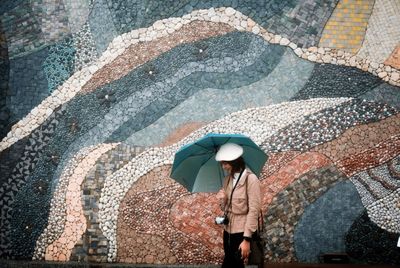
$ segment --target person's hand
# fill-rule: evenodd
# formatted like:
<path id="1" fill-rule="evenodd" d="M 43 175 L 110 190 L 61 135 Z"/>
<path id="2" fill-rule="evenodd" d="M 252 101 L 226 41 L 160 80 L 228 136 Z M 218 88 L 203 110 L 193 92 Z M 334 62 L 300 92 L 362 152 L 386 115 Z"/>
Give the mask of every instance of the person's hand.
<path id="1" fill-rule="evenodd" d="M 247 262 L 248 256 L 249 258 L 250 250 L 250 242 L 245 240 L 244 239 L 240 245 L 239 244 L 239 249 L 241 252 L 242 259 L 246 262 Z"/>

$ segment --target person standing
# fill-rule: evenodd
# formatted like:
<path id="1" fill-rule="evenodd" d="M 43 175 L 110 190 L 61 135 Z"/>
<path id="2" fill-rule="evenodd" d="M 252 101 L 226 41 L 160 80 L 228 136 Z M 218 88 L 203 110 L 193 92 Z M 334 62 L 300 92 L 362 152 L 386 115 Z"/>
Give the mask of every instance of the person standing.
<path id="1" fill-rule="evenodd" d="M 215 158 L 221 165 L 226 174 L 222 189 L 218 192 L 217 197 L 220 201 L 220 206 L 224 213 L 224 217 L 217 217 L 216 222 L 224 225 L 223 239 L 224 251 L 224 256 L 222 268 L 242 268 L 247 261 L 250 253 L 251 253 L 250 244 L 253 234 L 258 230 L 258 218 L 261 207 L 261 202 L 260 183 L 256 175 L 248 169 L 242 157 L 243 149 L 241 146 L 234 143 L 226 143 L 219 148 Z"/>

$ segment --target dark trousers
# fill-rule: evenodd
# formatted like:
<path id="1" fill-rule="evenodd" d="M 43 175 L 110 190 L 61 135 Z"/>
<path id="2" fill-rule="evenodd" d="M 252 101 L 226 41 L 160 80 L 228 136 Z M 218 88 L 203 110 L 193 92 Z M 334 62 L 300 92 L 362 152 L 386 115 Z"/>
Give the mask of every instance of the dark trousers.
<path id="1" fill-rule="evenodd" d="M 241 258 L 241 254 L 239 250 L 239 246 L 243 240 L 243 233 L 241 233 L 229 234 L 228 232 L 224 231 L 223 238 L 224 252 L 225 254 L 222 266 L 222 268 L 244 268 L 244 264 L 242 259 Z"/>

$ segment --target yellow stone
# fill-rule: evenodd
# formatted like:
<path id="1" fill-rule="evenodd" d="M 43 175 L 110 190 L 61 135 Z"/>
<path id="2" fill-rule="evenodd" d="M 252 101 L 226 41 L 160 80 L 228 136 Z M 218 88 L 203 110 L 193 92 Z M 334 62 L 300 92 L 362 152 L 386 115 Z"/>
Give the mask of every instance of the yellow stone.
<path id="1" fill-rule="evenodd" d="M 354 39 L 350 39 L 352 40 L 349 40 L 349 43 L 354 45 L 359 44 L 359 40 Z"/>

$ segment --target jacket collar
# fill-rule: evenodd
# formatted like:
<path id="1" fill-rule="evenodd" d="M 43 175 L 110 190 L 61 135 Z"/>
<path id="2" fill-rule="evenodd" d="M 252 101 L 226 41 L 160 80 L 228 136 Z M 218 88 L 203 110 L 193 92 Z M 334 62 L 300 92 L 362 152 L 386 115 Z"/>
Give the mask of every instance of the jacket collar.
<path id="1" fill-rule="evenodd" d="M 243 172 L 241 177 L 240 178 L 239 183 L 238 181 L 238 186 L 241 185 L 243 185 L 245 183 L 248 173 L 247 169 L 246 168 Z"/>

